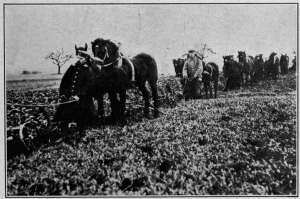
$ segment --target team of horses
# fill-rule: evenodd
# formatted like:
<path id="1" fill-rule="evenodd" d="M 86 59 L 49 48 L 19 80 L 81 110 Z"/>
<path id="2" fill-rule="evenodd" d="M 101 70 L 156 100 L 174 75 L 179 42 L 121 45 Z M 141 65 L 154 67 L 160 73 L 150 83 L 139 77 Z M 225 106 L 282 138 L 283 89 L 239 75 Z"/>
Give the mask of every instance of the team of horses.
<path id="1" fill-rule="evenodd" d="M 259 54 L 254 57 L 245 55 L 247 54 L 243 51 L 238 51 L 238 61 L 235 61 L 233 56 L 223 56 L 224 62 L 223 72 L 226 80 L 225 91 L 228 90 L 238 88 L 243 85 L 250 85 L 261 80 L 266 79 L 272 79 L 277 80 L 280 74 L 284 75 L 288 73 L 289 57 L 285 54 L 280 57 L 274 52 L 271 53 L 267 60 L 264 61 L 262 54 Z"/>
<path id="2" fill-rule="evenodd" d="M 76 122 L 79 129 L 83 128 L 87 125 L 104 117 L 104 95 L 108 94 L 111 106 L 111 121 L 125 122 L 125 112 L 126 92 L 128 89 L 137 87 L 141 91 L 144 101 L 144 116 L 150 119 L 150 107 L 153 108 L 153 118 L 159 117 L 157 84 L 158 78 L 157 64 L 154 58 L 150 54 L 141 53 L 131 58 L 126 57 L 120 52 L 119 47 L 114 41 L 98 38 L 91 42 L 91 47 L 92 53 L 88 54 L 88 45 L 81 47 L 75 46 L 75 53 L 77 57 L 77 61 L 68 68 L 63 77 L 59 89 L 59 94 L 61 102 L 67 102 L 76 99 L 77 101 L 70 103 L 65 103 L 60 105 L 55 113 L 54 120 L 60 123 L 64 128 L 71 122 Z M 255 57 L 247 56 L 245 52 L 239 50 L 238 55 L 238 61 L 235 61 L 233 55 L 223 56 L 224 61 L 223 72 L 226 82 L 225 90 L 238 88 L 242 85 L 260 80 L 266 77 L 278 78 L 279 73 L 286 74 L 288 70 L 288 55 L 282 55 L 280 60 L 275 53 L 271 53 L 269 59 L 264 62 L 261 53 Z M 213 62 L 205 63 L 200 55 L 195 50 L 188 53 L 186 58 L 173 59 L 176 76 L 181 78 L 184 85 L 191 84 L 190 89 L 200 81 L 193 81 L 187 82 L 183 80 L 183 67 L 186 61 L 192 61 L 188 59 L 199 59 L 202 63 L 203 68 L 202 79 L 206 97 L 217 97 L 217 93 L 219 76 L 219 66 Z M 146 85 L 147 81 L 151 90 L 151 96 Z M 153 106 L 151 106 L 150 99 L 152 96 L 153 102 Z M 197 96 L 189 96 L 192 98 L 197 98 Z M 195 88 L 201 88 L 196 86 Z"/>
<path id="3" fill-rule="evenodd" d="M 124 122 L 125 114 L 126 90 L 137 86 L 142 93 L 145 105 L 144 108 L 144 116 L 150 118 L 150 94 L 146 86 L 146 81 L 150 85 L 153 102 L 153 117 L 159 117 L 157 83 L 158 78 L 157 65 L 153 57 L 145 53 L 141 53 L 129 59 L 121 54 L 119 50 L 119 46 L 110 40 L 106 40 L 101 38 L 98 38 L 91 42 L 92 55 L 87 53 L 87 43 L 84 48 L 75 46 L 75 53 L 78 57 L 78 61 L 70 66 L 62 78 L 59 90 L 59 95 L 61 100 L 66 101 L 75 97 L 78 98 L 78 102 L 60 105 L 57 110 L 54 119 L 59 122 L 64 126 L 71 122 L 76 122 L 78 127 L 82 128 L 93 121 L 104 116 L 103 101 L 103 96 L 108 93 L 111 104 L 111 121 Z"/>
<path id="4" fill-rule="evenodd" d="M 280 57 L 274 52 L 271 53 L 267 60 L 264 61 L 262 53 L 255 56 L 255 57 L 247 55 L 245 51 L 238 51 L 237 60 L 234 59 L 234 55 L 223 56 L 223 74 L 225 78 L 225 87 L 224 91 L 241 88 L 239 87 L 243 86 L 248 85 L 259 81 L 265 79 L 277 79 L 280 74 L 284 75 L 288 73 L 289 69 L 288 67 L 289 63 L 289 58 L 286 54 L 282 54 Z M 184 64 L 187 59 L 181 57 L 177 59 L 173 59 L 173 64 L 175 69 L 176 77 L 183 78 L 182 72 Z M 204 67 L 207 65 L 203 62 Z M 290 69 L 293 70 L 293 67 Z"/>

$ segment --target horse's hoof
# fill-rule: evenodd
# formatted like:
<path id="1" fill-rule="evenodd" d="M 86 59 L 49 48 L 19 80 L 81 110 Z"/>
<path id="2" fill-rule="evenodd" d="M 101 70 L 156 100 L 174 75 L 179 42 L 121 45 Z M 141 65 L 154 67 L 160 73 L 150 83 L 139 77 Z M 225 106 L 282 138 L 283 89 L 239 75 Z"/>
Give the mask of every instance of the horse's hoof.
<path id="1" fill-rule="evenodd" d="M 105 122 L 105 117 L 100 117 L 98 118 L 96 123 L 99 124 L 104 124 Z"/>
<path id="2" fill-rule="evenodd" d="M 124 119 L 122 119 L 118 121 L 118 125 L 121 126 L 125 126 L 126 124 L 126 120 Z"/>
<path id="3" fill-rule="evenodd" d="M 150 119 L 151 118 L 149 113 L 145 113 L 144 116 L 145 117 L 148 119 Z"/>
<path id="4" fill-rule="evenodd" d="M 107 116 L 109 117 L 105 118 L 105 123 L 111 125 L 112 125 L 116 124 L 116 120 L 117 121 L 115 117 L 111 116 Z"/>
<path id="5" fill-rule="evenodd" d="M 86 136 L 86 132 L 84 130 L 80 130 L 77 135 L 78 138 L 81 138 Z"/>
<path id="6" fill-rule="evenodd" d="M 160 112 L 156 111 L 154 113 L 154 118 L 158 118 L 159 117 L 159 113 Z"/>

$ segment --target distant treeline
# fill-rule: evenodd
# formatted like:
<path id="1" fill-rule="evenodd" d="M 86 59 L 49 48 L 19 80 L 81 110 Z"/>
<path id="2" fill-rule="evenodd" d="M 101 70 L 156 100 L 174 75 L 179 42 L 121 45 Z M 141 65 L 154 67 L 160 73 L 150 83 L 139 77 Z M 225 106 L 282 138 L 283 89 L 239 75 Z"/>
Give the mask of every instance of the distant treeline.
<path id="1" fill-rule="evenodd" d="M 21 74 L 24 75 L 35 74 L 39 74 L 42 72 L 38 71 L 33 71 L 23 70 Z"/>

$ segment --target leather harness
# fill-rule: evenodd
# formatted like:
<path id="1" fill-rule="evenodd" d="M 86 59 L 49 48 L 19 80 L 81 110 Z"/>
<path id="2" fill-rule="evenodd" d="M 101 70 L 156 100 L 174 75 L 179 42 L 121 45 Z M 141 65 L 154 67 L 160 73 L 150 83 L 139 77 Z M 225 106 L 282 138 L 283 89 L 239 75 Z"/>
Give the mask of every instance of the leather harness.
<path id="1" fill-rule="evenodd" d="M 86 55 L 90 57 L 92 60 L 96 61 L 97 68 L 98 67 L 101 71 L 102 67 L 108 67 L 118 62 L 118 68 L 122 68 L 121 67 L 123 63 L 123 58 L 127 60 L 131 69 L 132 72 L 131 77 L 131 81 L 135 81 L 135 71 L 134 66 L 132 62 L 129 58 L 125 57 L 120 54 L 119 55 L 115 60 L 106 64 L 103 64 L 103 63 L 108 56 L 109 58 L 109 55 L 106 51 L 104 58 L 102 59 L 99 58 L 94 56 L 90 56 L 86 51 L 78 50 L 78 51 L 80 54 L 82 54 L 77 57 L 81 60 L 81 59 L 86 57 L 82 56 L 81 55 Z M 82 66 L 88 67 L 87 64 L 85 64 Z"/>

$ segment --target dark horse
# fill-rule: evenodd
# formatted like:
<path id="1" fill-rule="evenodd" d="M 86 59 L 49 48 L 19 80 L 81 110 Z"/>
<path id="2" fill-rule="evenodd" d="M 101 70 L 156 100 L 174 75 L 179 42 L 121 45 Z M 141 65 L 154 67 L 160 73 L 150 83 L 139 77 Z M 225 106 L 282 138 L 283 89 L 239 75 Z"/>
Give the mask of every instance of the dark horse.
<path id="1" fill-rule="evenodd" d="M 213 84 L 214 92 L 214 98 L 217 98 L 217 94 L 219 75 L 219 69 L 218 65 L 213 62 L 210 62 L 206 64 L 204 62 L 203 67 L 204 65 L 202 76 L 202 80 L 204 84 L 204 88 L 206 96 L 207 99 L 208 97 L 208 91 L 210 92 L 210 96 L 212 99 L 213 95 L 211 82 Z"/>
<path id="2" fill-rule="evenodd" d="M 182 73 L 185 60 L 181 58 L 177 58 L 179 59 L 173 59 L 173 63 L 175 71 L 176 77 L 178 77 L 182 78 L 183 76 L 183 74 Z"/>
<path id="3" fill-rule="evenodd" d="M 295 73 L 296 71 L 296 54 L 292 60 L 292 65 L 289 69 L 289 71 Z"/>
<path id="4" fill-rule="evenodd" d="M 103 95 L 108 92 L 110 96 L 112 109 L 112 116 L 114 120 L 123 120 L 124 118 L 126 95 L 126 89 L 132 88 L 133 84 L 137 85 L 143 96 L 145 104 L 144 111 L 144 116 L 149 117 L 149 108 L 150 104 L 149 97 L 149 92 L 146 86 L 146 82 L 148 82 L 150 86 L 154 103 L 154 116 L 158 118 L 159 112 L 158 107 L 158 103 L 157 82 L 158 78 L 157 65 L 154 59 L 150 55 L 143 53 L 137 55 L 130 59 L 122 57 L 119 51 L 119 48 L 113 41 L 99 38 L 92 42 L 92 50 L 98 66 L 101 68 L 101 72 L 97 77 L 93 88 L 95 93 L 99 94 L 99 108 L 100 114 L 103 114 L 103 101 L 101 100 Z M 119 94 L 119 101 L 117 98 L 117 94 Z"/>
<path id="5" fill-rule="evenodd" d="M 277 79 L 279 77 L 280 71 L 280 65 L 279 56 L 278 58 L 277 53 L 273 52 L 272 52 L 269 57 L 269 58 L 265 63 L 266 75 L 267 77 L 271 77 L 273 79 Z"/>
<path id="6" fill-rule="evenodd" d="M 238 58 L 239 62 L 242 67 L 242 82 L 245 86 L 248 83 L 252 83 L 254 75 L 254 66 L 253 57 L 249 56 L 246 56 L 246 55 L 245 51 L 238 51 Z"/>
<path id="7" fill-rule="evenodd" d="M 286 75 L 284 74 L 288 74 L 289 57 L 287 54 L 283 55 L 283 53 L 280 58 L 280 64 L 281 74 Z"/>
<path id="8" fill-rule="evenodd" d="M 79 47 L 75 46 L 75 50 L 78 61 L 70 66 L 65 73 L 61 81 L 59 89 L 59 97 L 62 102 L 71 101 L 76 97 L 80 99 L 74 102 L 60 105 L 57 109 L 53 120 L 61 123 L 64 128 L 67 124 L 71 122 L 76 122 L 78 127 L 82 128 L 93 121 L 97 116 L 96 107 L 93 100 L 90 90 L 94 83 L 96 79 L 97 74 L 99 74 L 100 70 L 92 64 L 88 58 L 89 56 L 84 52 L 88 49 L 86 44 L 85 47 Z"/>
<path id="9" fill-rule="evenodd" d="M 227 56 L 223 56 L 224 61 L 223 72 L 225 79 L 225 86 L 224 91 L 227 91 L 233 89 L 239 89 L 241 85 L 242 77 L 242 69 L 240 63 L 236 62 L 233 58 L 233 55 L 229 55 Z"/>
<path id="10" fill-rule="evenodd" d="M 263 80 L 264 76 L 264 64 L 263 55 L 261 54 L 259 54 L 255 56 L 254 61 L 254 81 L 256 81 Z"/>

